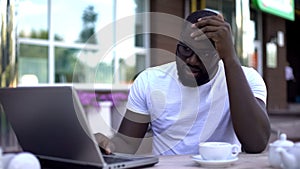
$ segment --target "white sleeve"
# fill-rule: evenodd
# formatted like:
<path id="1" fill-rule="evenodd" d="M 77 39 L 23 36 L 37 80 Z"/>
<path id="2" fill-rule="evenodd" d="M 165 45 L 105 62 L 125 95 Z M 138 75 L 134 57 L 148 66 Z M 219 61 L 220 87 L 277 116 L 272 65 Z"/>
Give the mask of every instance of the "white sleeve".
<path id="1" fill-rule="evenodd" d="M 253 68 L 249 68 L 243 67 L 244 71 L 246 77 L 250 87 L 255 97 L 261 99 L 266 105 L 267 95 L 267 91 L 265 83 L 263 79 L 259 73 L 254 69 Z"/>
<path id="2" fill-rule="evenodd" d="M 130 88 L 127 105 L 126 104 L 127 109 L 128 109 L 134 112 L 144 114 L 149 114 L 148 110 L 147 101 L 147 72 L 145 71 L 143 72 L 141 72 L 135 80 Z"/>

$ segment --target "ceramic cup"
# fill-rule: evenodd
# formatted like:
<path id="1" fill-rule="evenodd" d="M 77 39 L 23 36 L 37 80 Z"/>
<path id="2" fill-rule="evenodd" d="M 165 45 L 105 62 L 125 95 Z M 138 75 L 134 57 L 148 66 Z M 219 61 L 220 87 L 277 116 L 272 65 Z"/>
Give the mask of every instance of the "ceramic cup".
<path id="1" fill-rule="evenodd" d="M 240 151 L 240 147 L 236 144 L 232 144 L 225 142 L 204 142 L 199 144 L 199 153 L 204 160 L 225 160 L 232 159 L 236 157 Z"/>

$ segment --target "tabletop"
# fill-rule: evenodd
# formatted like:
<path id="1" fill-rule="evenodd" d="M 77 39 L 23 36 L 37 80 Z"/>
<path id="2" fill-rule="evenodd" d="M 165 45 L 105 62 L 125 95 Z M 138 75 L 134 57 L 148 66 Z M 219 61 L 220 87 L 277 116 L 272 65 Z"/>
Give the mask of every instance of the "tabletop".
<path id="1" fill-rule="evenodd" d="M 153 166 L 145 168 L 146 169 L 180 169 L 215 169 L 219 168 L 232 169 L 273 169 L 270 164 L 268 158 L 268 153 L 264 152 L 265 153 L 256 154 L 252 154 L 240 153 L 237 158 L 236 160 L 232 160 L 229 164 L 228 161 L 224 164 L 225 163 L 210 163 L 208 164 L 194 161 L 193 156 L 194 155 L 183 155 L 163 156 L 159 156 L 159 162 Z M 55 165 L 49 168 L 50 167 L 43 167 L 43 169 L 56 169 L 60 168 L 75 169 L 81 169 L 83 168 L 75 165 L 66 164 L 62 166 L 59 167 Z"/>
<path id="2" fill-rule="evenodd" d="M 176 168 L 177 169 L 191 169 L 195 168 L 199 169 L 204 168 L 223 168 L 224 166 L 210 166 L 204 165 L 206 166 L 200 165 L 202 164 L 195 161 L 194 161 L 191 155 L 178 155 L 174 156 L 161 156 L 159 159 L 159 163 L 152 167 L 150 168 L 161 169 L 172 169 Z M 266 153 L 254 154 L 250 154 L 242 153 L 238 155 L 238 159 L 237 160 L 230 163 L 231 164 L 226 164 L 226 168 L 237 169 L 251 169 L 251 168 L 255 169 L 259 168 L 260 169 L 272 169 L 268 160 L 268 154 Z"/>

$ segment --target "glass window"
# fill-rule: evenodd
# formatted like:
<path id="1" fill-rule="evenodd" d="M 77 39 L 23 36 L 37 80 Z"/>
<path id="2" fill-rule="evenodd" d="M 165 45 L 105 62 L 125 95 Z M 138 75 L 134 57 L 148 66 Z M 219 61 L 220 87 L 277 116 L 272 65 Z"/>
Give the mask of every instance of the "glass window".
<path id="1" fill-rule="evenodd" d="M 20 0 L 18 9 L 17 13 L 18 23 L 18 29 L 19 37 L 27 38 L 42 39 L 48 39 L 48 19 L 47 21 L 48 14 L 47 16 L 48 11 L 47 0 Z"/>
<path id="2" fill-rule="evenodd" d="M 135 20 L 135 33 L 136 31 L 135 40 L 135 45 L 138 47 L 145 47 L 145 38 L 146 34 L 142 33 L 142 34 L 140 33 L 145 31 L 145 20 L 144 15 L 136 15 Z M 145 8 L 145 1 L 136 0 L 136 6 L 135 10 L 138 14 L 142 13 L 146 11 Z"/>
<path id="3" fill-rule="evenodd" d="M 75 56 L 79 53 L 79 49 L 69 48 L 60 47 L 56 47 L 55 50 L 55 82 L 58 83 L 71 83 L 73 79 L 73 73 L 75 66 L 77 62 L 77 56 Z"/>
<path id="4" fill-rule="evenodd" d="M 119 76 L 119 83 L 126 83 L 131 82 L 135 75 L 142 70 L 145 69 L 145 61 L 146 62 L 145 58 L 146 52 L 145 47 L 145 37 L 148 34 L 144 34 L 145 30 L 145 15 L 140 13 L 145 12 L 145 1 L 131 0 L 126 1 L 117 1 L 117 11 L 116 15 L 117 19 L 121 21 L 125 20 L 126 26 L 126 34 L 124 28 L 125 25 L 119 24 L 117 22 L 116 31 L 117 35 L 121 34 L 126 36 L 122 37 L 117 37 L 117 41 L 123 40 L 122 42 L 117 44 L 116 48 L 115 57 L 118 61 L 117 65 L 119 66 L 117 75 Z M 126 9 L 123 7 L 126 6 Z M 141 63 L 142 60 L 144 63 Z"/>
<path id="5" fill-rule="evenodd" d="M 18 62 L 19 66 L 18 69 L 19 79 L 19 83 L 22 85 L 27 85 L 39 83 L 47 83 L 48 81 L 48 47 L 46 46 L 42 46 L 26 44 L 21 44 L 20 47 L 20 54 L 18 58 Z"/>
<path id="6" fill-rule="evenodd" d="M 18 41 L 20 45 L 19 56 L 19 77 L 30 74 L 36 75 L 39 83 L 104 83 L 125 84 L 130 83 L 134 75 L 147 67 L 146 62 L 147 55 L 146 50 L 148 42 L 146 40 L 148 35 L 144 34 L 146 22 L 145 15 L 137 15 L 135 14 L 145 12 L 147 1 L 133 0 L 116 0 L 114 1 L 102 0 L 93 1 L 89 0 L 78 0 L 74 1 L 68 0 L 61 1 L 57 0 L 46 0 L 42 1 L 34 0 L 20 0 L 18 11 L 19 20 L 18 25 L 19 34 Z M 31 9 L 39 9 L 33 13 Z M 21 77 L 18 82 L 21 83 Z"/>
<path id="7" fill-rule="evenodd" d="M 73 72 L 73 77 L 72 82 L 79 83 L 113 83 L 114 73 L 112 55 L 112 51 L 105 54 L 104 54 L 99 50 L 85 49 L 80 51 L 76 57 L 76 64 L 74 65 Z"/>
<path id="8" fill-rule="evenodd" d="M 67 0 L 61 1 L 57 0 L 53 0 L 52 3 L 53 8 L 52 13 L 52 21 L 53 25 L 54 33 L 58 38 L 55 39 L 58 41 L 84 43 L 88 41 L 90 43 L 97 43 L 97 39 L 93 36 L 94 39 L 89 39 L 90 37 L 105 25 L 113 21 L 113 1 L 103 0 L 92 1 L 80 0 L 72 1 L 74 0 Z"/>

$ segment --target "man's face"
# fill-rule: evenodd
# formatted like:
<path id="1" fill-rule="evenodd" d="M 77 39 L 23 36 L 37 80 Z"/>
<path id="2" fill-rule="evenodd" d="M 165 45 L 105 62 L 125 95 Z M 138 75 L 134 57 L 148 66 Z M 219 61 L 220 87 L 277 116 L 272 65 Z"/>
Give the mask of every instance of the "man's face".
<path id="1" fill-rule="evenodd" d="M 193 50 L 183 43 L 179 42 L 177 45 L 176 53 L 177 57 L 176 58 L 176 62 L 178 73 L 179 79 L 183 85 L 191 87 L 194 87 L 199 86 L 206 83 L 210 80 L 206 69 L 203 63 L 199 58 L 199 53 L 203 57 L 209 57 L 213 54 L 214 50 L 209 49 L 205 48 L 201 48 L 200 50 L 196 50 L 198 51 L 198 55 L 196 55 Z"/>

